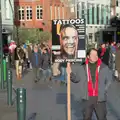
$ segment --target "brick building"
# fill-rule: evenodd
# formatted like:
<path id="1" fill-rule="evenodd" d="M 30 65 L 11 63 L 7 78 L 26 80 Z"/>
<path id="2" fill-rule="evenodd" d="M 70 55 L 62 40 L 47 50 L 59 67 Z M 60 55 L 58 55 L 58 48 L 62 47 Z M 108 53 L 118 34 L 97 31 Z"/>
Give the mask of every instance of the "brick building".
<path id="1" fill-rule="evenodd" d="M 22 27 L 29 28 L 39 28 L 41 30 L 49 30 L 50 32 L 51 28 L 51 20 L 54 19 L 65 19 L 70 18 L 70 14 L 68 6 L 65 6 L 62 2 L 61 4 L 60 0 L 15 0 L 15 25 Z"/>

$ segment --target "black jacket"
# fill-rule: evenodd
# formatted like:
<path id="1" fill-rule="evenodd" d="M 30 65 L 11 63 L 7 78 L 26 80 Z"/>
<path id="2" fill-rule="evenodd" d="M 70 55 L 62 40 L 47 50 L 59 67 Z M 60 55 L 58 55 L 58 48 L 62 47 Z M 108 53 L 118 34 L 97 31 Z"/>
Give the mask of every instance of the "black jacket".
<path id="1" fill-rule="evenodd" d="M 50 57 L 49 53 L 45 53 L 47 54 L 43 53 L 41 54 L 40 63 L 40 67 L 45 70 L 49 68 L 50 68 L 50 62 L 51 64 Z"/>
<path id="2" fill-rule="evenodd" d="M 40 68 L 40 65 L 41 55 L 38 51 L 38 65 L 36 65 L 36 59 L 35 54 L 36 53 L 32 52 L 31 58 L 30 62 L 31 61 L 33 69 L 34 68 Z"/>
<path id="3" fill-rule="evenodd" d="M 18 54 L 19 55 L 21 60 L 22 58 L 24 61 L 25 54 L 22 48 L 21 47 L 19 51 L 17 51 L 18 48 L 16 46 L 14 54 L 15 59 L 14 57 L 15 60 L 19 60 Z"/>

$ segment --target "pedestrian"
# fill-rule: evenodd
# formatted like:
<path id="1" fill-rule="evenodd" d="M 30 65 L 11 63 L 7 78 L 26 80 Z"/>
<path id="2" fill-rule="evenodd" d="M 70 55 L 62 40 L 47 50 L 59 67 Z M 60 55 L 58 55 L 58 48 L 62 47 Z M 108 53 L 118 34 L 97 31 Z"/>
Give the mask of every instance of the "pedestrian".
<path id="1" fill-rule="evenodd" d="M 115 42 L 112 42 L 110 48 L 110 67 L 113 71 L 114 74 L 115 72 L 115 68 L 116 70 L 115 65 L 116 54 L 117 48 L 116 50 Z"/>
<path id="2" fill-rule="evenodd" d="M 116 73 L 119 75 L 116 75 L 118 81 L 120 82 L 120 44 L 118 44 L 117 48 L 118 46 L 118 49 L 116 53 L 115 65 L 116 67 Z"/>
<path id="3" fill-rule="evenodd" d="M 43 78 L 45 81 L 51 80 L 52 73 L 51 70 L 51 61 L 50 56 L 45 45 L 43 43 L 41 46 L 41 50 L 42 54 L 41 52 L 40 66 L 41 70 L 42 70 Z"/>
<path id="4" fill-rule="evenodd" d="M 81 65 L 77 63 L 69 65 L 67 68 L 67 74 L 70 74 L 71 80 L 72 82 L 76 83 L 80 82 L 81 89 L 79 91 L 81 92 L 81 96 L 83 101 L 83 120 L 91 120 L 92 114 L 94 110 L 98 120 L 107 120 L 106 115 L 107 115 L 106 104 L 106 94 L 109 87 L 113 79 L 112 77 L 112 73 L 108 67 L 108 66 L 103 63 L 102 62 L 98 57 L 98 54 L 96 49 L 93 48 L 88 51 L 88 52 L 86 60 L 84 65 Z"/>
<path id="5" fill-rule="evenodd" d="M 39 71 L 40 67 L 40 55 L 38 50 L 38 46 L 36 44 L 34 47 L 33 53 L 32 51 L 31 61 L 33 69 L 34 77 L 34 81 L 35 83 L 39 81 L 40 79 L 40 74 L 39 76 L 40 72 L 39 74 L 40 70 Z"/>
<path id="6" fill-rule="evenodd" d="M 100 59 L 101 59 L 104 64 L 109 65 L 109 55 L 110 57 L 109 53 L 110 51 L 108 47 L 107 49 L 105 43 L 102 43 L 100 48 L 98 50 L 98 55 Z"/>
<path id="7" fill-rule="evenodd" d="M 15 49 L 15 59 L 14 57 L 15 61 L 16 71 L 16 75 L 18 80 L 22 78 L 22 70 L 24 61 L 24 57 L 25 55 L 23 50 L 19 44 Z"/>
<path id="8" fill-rule="evenodd" d="M 31 70 L 32 68 L 32 64 L 30 60 L 31 60 L 31 58 L 33 50 L 33 45 L 34 44 L 30 43 L 29 48 L 31 50 L 28 50 L 29 56 L 30 68 Z"/>

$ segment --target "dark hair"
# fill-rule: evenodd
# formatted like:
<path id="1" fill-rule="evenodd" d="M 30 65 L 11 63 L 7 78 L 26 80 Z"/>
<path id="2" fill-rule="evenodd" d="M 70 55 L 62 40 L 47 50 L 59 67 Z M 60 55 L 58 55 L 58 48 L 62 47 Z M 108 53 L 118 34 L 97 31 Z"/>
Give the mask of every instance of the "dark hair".
<path id="1" fill-rule="evenodd" d="M 20 48 L 22 46 L 18 45 L 17 44 L 17 48 Z"/>
<path id="2" fill-rule="evenodd" d="M 89 56 L 91 52 L 91 51 L 95 51 L 98 52 L 98 50 L 94 48 L 90 48 L 89 50 L 88 48 L 87 55 L 88 56 Z"/>
<path id="3" fill-rule="evenodd" d="M 42 43 L 41 42 L 40 47 L 42 49 L 47 47 Z"/>
<path id="4" fill-rule="evenodd" d="M 61 25 L 60 29 L 60 33 L 63 29 L 70 27 L 70 28 L 74 28 L 76 31 L 76 27 L 74 25 L 70 24 L 64 24 L 66 25 Z"/>

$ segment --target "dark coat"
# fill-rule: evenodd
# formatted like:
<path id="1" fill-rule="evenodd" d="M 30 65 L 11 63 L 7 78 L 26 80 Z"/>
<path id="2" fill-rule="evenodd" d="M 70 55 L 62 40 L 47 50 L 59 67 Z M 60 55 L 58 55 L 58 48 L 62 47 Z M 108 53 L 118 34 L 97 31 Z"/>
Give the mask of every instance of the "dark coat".
<path id="1" fill-rule="evenodd" d="M 25 54 L 22 48 L 21 47 L 19 51 L 17 51 L 18 48 L 16 46 L 14 54 L 14 58 L 15 60 L 19 60 L 18 54 L 20 57 L 20 59 L 24 60 Z"/>
<path id="2" fill-rule="evenodd" d="M 32 60 L 30 60 L 33 68 L 40 68 L 40 65 L 41 55 L 38 51 L 38 65 L 36 67 L 36 59 L 35 54 L 36 53 L 32 52 L 31 59 Z"/>
<path id="3" fill-rule="evenodd" d="M 101 52 L 102 52 L 101 47 L 98 51 L 98 55 L 100 59 L 101 59 L 104 64 L 109 65 L 109 61 L 110 53 L 110 49 L 108 48 L 106 48 L 106 50 L 103 56 L 100 56 Z"/>
<path id="4" fill-rule="evenodd" d="M 28 49 L 28 59 L 31 60 L 33 50 L 32 52 L 32 50 L 28 45 L 27 51 Z"/>
<path id="5" fill-rule="evenodd" d="M 81 82 L 80 83 L 80 87 L 81 95 L 82 99 L 88 100 L 89 99 L 88 92 L 88 82 L 87 75 L 86 66 L 84 65 L 77 64 L 73 64 L 71 65 L 72 71 L 72 72 L 70 76 L 71 77 L 71 81 L 75 83 Z M 112 72 L 106 65 L 102 63 L 100 67 L 99 77 L 99 81 L 98 96 L 98 101 L 106 101 L 106 93 L 113 79 Z"/>
<path id="6" fill-rule="evenodd" d="M 44 54 L 43 52 L 41 55 L 40 63 L 40 67 L 45 70 L 49 68 L 50 68 L 51 64 L 51 61 L 49 53 Z"/>

